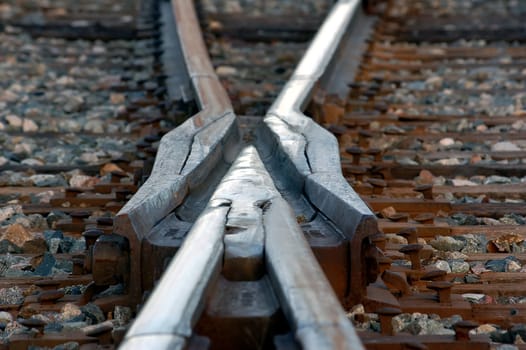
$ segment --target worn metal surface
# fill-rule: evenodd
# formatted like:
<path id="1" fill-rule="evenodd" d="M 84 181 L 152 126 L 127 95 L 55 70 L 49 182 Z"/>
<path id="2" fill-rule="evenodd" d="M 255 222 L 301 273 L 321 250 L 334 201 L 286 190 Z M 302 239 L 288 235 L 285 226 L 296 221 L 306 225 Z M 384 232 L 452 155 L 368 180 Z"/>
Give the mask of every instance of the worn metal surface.
<path id="1" fill-rule="evenodd" d="M 226 277 L 234 276 L 236 280 L 260 280 L 262 275 L 269 274 L 270 281 L 297 341 L 306 349 L 361 349 L 360 343 L 322 271 L 317 264 L 292 211 L 277 191 L 254 147 L 247 147 L 240 154 L 215 191 L 205 211 L 199 218 L 128 334 L 122 348 L 134 348 L 137 337 L 143 344 L 152 339 L 148 346 L 165 346 L 154 341 L 153 334 L 176 335 L 187 340 L 193 335 L 192 329 L 205 304 L 205 287 L 213 285 L 215 278 L 213 272 L 220 272 Z M 200 326 L 207 336 L 215 337 L 206 326 Z M 263 263 L 263 239 L 265 244 L 265 263 Z M 241 313 L 235 317 L 247 317 L 251 314 Z M 227 345 L 215 343 L 215 347 L 223 348 Z M 230 334 L 235 334 L 235 330 L 224 330 Z M 213 317 L 209 309 L 207 318 Z M 235 259 L 235 263 L 228 260 Z"/>
<path id="2" fill-rule="evenodd" d="M 175 0 L 161 5 L 164 39 L 172 35 L 174 42 L 163 40 L 161 52 L 155 52 L 165 68 L 167 93 L 172 100 L 162 106 L 194 99 L 199 112 L 159 139 L 160 134 L 152 135 L 140 146 L 148 153 L 158 152 L 155 160 L 145 161 L 147 179 L 117 215 L 111 227 L 84 233 L 88 247 L 85 259 L 75 258 L 75 270 L 93 273 L 94 282 L 82 298 L 85 303 L 99 287 L 118 283 L 124 286 L 124 294 L 98 302 L 105 313 L 117 302 L 132 306 L 140 302 L 145 292 L 154 289 L 124 340 L 122 348 L 186 348 L 210 346 L 216 348 L 264 348 L 283 343 L 306 349 L 363 349 L 340 304 L 351 305 L 364 296 L 367 283 L 376 279 L 375 251 L 370 237 L 378 232 L 374 215 L 342 178 L 336 139 L 302 112 L 316 84 L 326 77 L 349 28 L 363 23 L 358 1 L 343 0 L 337 3 L 292 79 L 269 112 L 258 131 L 249 130 L 255 137 L 254 145 L 241 149 L 241 133 L 228 97 L 215 74 L 202 39 L 192 0 Z M 92 342 L 91 335 L 100 334 L 98 342 L 119 344 L 124 333 L 122 329 L 112 335 L 112 321 L 84 328 L 82 341 Z M 119 208 L 134 184 L 116 191 L 113 197 L 89 198 L 91 204 L 117 199 L 109 208 Z M 79 213 L 60 227 L 77 231 L 88 213 Z M 35 298 L 38 302 L 62 298 L 62 293 L 49 292 Z M 65 194 L 64 201 L 83 203 L 72 190 Z M 119 173 L 114 173 L 111 181 L 119 184 Z M 37 321 L 32 327 L 43 327 Z"/>
<path id="3" fill-rule="evenodd" d="M 225 227 L 226 216 L 229 210 L 228 203 L 214 200 L 194 225 L 177 255 L 165 272 L 166 277 L 162 279 L 128 332 L 121 349 L 136 349 L 138 342 L 143 346 L 164 349 L 168 349 L 174 344 L 170 343 L 165 344 L 156 337 L 160 335 L 170 339 L 173 335 L 186 343 L 192 334 L 192 330 L 204 306 L 206 296 L 220 270 L 224 252 L 223 235 Z"/>
<path id="4" fill-rule="evenodd" d="M 267 126 L 275 120 L 278 127 L 265 129 L 258 134 L 256 145 L 263 155 L 266 166 L 272 173 L 272 178 L 259 159 L 255 148 L 246 148 L 235 162 L 212 196 L 211 202 L 220 201 L 230 208 L 227 215 L 224 243 L 225 255 L 221 274 L 232 280 L 246 281 L 257 280 L 268 272 L 274 289 L 296 340 L 304 348 L 361 348 L 360 343 L 320 268 L 314 261 L 316 255 L 320 260 L 333 285 L 338 286 L 338 298 L 348 303 L 357 299 L 364 293 L 367 282 L 361 271 L 375 266 L 366 267 L 366 253 L 370 245 L 369 236 L 377 231 L 372 214 L 345 182 L 341 175 L 335 139 L 313 122 L 299 113 L 295 108 L 303 104 L 316 80 L 322 75 L 358 7 L 357 1 L 343 1 L 337 4 L 306 58 L 299 66 L 298 73 L 280 97 L 293 105 L 281 106 L 279 100 L 266 119 Z M 327 238 L 331 237 L 327 243 L 309 237 L 315 251 L 315 256 L 304 238 L 311 231 L 298 225 L 298 217 L 305 217 L 309 225 L 321 225 Z M 212 332 L 206 322 L 213 323 L 218 317 L 212 306 L 208 306 L 198 329 L 217 341 L 221 336 Z M 341 251 L 343 260 L 339 262 L 344 269 L 336 274 L 329 269 L 340 270 L 332 257 L 323 251 Z M 306 85 L 294 90 L 300 97 L 288 100 L 292 85 L 303 82 L 309 73 L 311 78 Z M 283 128 L 279 129 L 279 124 L 283 122 L 281 112 L 286 122 L 294 121 L 302 126 L 302 130 Z M 190 64 L 206 71 L 209 65 L 187 54 Z M 168 273 L 162 278 L 184 284 L 181 274 Z M 151 310 L 161 310 L 147 305 L 148 311 L 139 316 L 138 325 L 147 320 Z M 217 287 L 212 295 L 229 295 L 222 287 Z M 159 306 L 162 301 L 157 290 L 152 297 Z M 278 189 L 288 197 L 286 202 L 273 184 L 279 180 Z M 284 145 L 296 150 L 294 155 L 283 151 Z M 315 217 L 317 209 L 328 218 Z M 288 206 L 287 201 L 292 201 L 295 211 Z M 236 330 L 228 330 L 233 340 Z M 287 132 L 290 136 L 289 141 L 283 142 Z M 306 143 L 298 142 L 304 134 Z M 330 247 L 335 242 L 340 242 L 338 246 Z M 230 340 L 223 339 L 225 347 Z M 323 62 L 319 62 L 318 57 L 324 57 Z M 178 253 L 174 261 L 180 261 Z M 277 111 L 279 116 L 271 116 Z M 329 144 L 329 149 L 321 150 Z M 335 30 L 340 34 L 333 36 Z M 140 328 L 134 326 L 133 332 Z M 190 76 L 194 76 L 190 67 Z M 330 228 L 333 223 L 337 228 Z"/>
<path id="5" fill-rule="evenodd" d="M 265 119 L 266 128 L 260 131 L 261 137 L 267 144 L 263 147 L 268 153 L 264 156 L 271 163 L 277 163 L 286 156 L 298 172 L 290 172 L 288 183 L 297 181 L 307 200 L 339 229 L 348 240 L 352 252 L 348 279 L 352 282 L 343 298 L 345 302 L 351 304 L 359 301 L 367 283 L 362 272 L 366 268 L 365 255 L 370 245 L 369 236 L 376 233 L 374 215 L 348 184 L 341 174 L 341 170 L 337 140 L 313 120 L 303 114 L 303 110 L 309 102 L 315 84 L 327 73 L 330 62 L 334 59 L 349 28 L 354 27 L 364 15 L 361 10 L 359 1 L 339 1 L 333 8 L 292 77 L 270 109 Z"/>
<path id="6" fill-rule="evenodd" d="M 236 152 L 236 141 L 238 137 L 237 126 L 228 97 L 219 83 L 209 62 L 207 53 L 201 38 L 201 33 L 192 3 L 188 1 L 173 1 L 172 6 L 187 70 L 192 82 L 194 93 L 201 111 L 162 138 L 158 151 L 158 155 L 149 178 L 136 194 L 118 214 L 115 221 L 115 232 L 128 238 L 130 242 L 131 256 L 130 282 L 129 291 L 136 298 L 140 298 L 143 290 L 142 283 L 141 246 L 155 224 L 180 205 L 190 190 L 203 182 L 211 171 L 220 160 L 230 163 Z"/>
<path id="7" fill-rule="evenodd" d="M 315 258 L 304 237 L 303 232 L 296 221 L 292 211 L 282 198 L 277 198 L 268 205 L 264 215 L 264 224 L 266 235 L 265 251 L 267 268 L 277 290 L 285 314 L 293 326 L 295 337 L 304 349 L 362 349 L 360 341 L 345 314 L 318 264 L 315 263 Z"/>

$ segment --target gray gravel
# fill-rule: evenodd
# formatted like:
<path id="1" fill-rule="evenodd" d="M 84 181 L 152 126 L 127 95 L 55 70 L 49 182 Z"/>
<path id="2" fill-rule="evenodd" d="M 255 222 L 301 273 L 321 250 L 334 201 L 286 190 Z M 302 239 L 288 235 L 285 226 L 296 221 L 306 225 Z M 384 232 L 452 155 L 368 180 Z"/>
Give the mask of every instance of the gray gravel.
<path id="1" fill-rule="evenodd" d="M 116 47 L 133 52 L 134 48 L 133 43 L 121 41 L 107 42 L 91 42 L 79 40 L 71 42 L 59 39 L 34 39 L 25 34 L 13 33 L 0 33 L 0 51 L 6 51 L 6 59 L 0 63 L 0 78 L 3 89 L 0 95 L 0 140 L 5 146 L 0 153 L 0 164 L 48 165 L 53 164 L 101 164 L 115 158 L 133 155 L 135 151 L 132 137 L 126 136 L 135 125 L 115 118 L 123 110 L 128 99 L 124 93 L 109 90 L 112 84 L 119 83 L 126 72 L 115 68 L 122 59 L 109 59 L 103 55 Z M 22 47 L 24 55 L 20 55 L 15 48 Z M 138 74 L 129 85 L 133 86 L 134 79 L 143 79 Z M 135 44 L 139 47 L 147 43 L 139 41 Z M 146 66 L 152 62 L 147 60 L 143 62 Z M 80 54 L 86 51 L 92 54 Z"/>

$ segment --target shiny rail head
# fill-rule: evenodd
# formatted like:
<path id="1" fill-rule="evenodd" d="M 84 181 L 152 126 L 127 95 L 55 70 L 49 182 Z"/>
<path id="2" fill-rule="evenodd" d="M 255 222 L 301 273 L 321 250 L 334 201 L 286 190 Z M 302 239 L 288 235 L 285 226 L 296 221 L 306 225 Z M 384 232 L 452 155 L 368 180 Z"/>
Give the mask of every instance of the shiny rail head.
<path id="1" fill-rule="evenodd" d="M 126 339 L 158 334 L 170 334 L 189 339 L 192 333 L 192 329 L 202 310 L 208 290 L 213 282 L 218 276 L 223 257 L 223 236 L 226 218 L 229 208 L 224 206 L 208 208 L 197 220 L 180 250 L 167 269 L 163 277 L 126 335 Z"/>
<path id="2" fill-rule="evenodd" d="M 336 3 L 325 21 L 313 40 L 306 53 L 294 72 L 292 79 L 307 79 L 317 80 L 324 74 L 338 47 L 350 23 L 360 9 L 361 0 L 343 0 Z"/>
<path id="3" fill-rule="evenodd" d="M 265 231 L 265 249 L 267 270 L 273 283 L 277 289 L 282 308 L 295 333 L 295 337 L 304 349 L 349 349 L 358 350 L 363 348 L 359 339 L 352 325 L 347 318 L 330 285 L 319 265 L 290 207 L 284 199 L 279 197 L 267 208 L 263 220 Z"/>
<path id="4" fill-rule="evenodd" d="M 224 251 L 233 245 L 224 236 L 224 231 L 229 227 L 242 227 L 259 226 L 262 210 L 259 205 L 279 195 L 253 147 L 249 147 L 242 151 L 223 180 L 217 188 L 210 201 L 206 210 L 200 215 L 177 254 L 130 330 L 126 337 L 126 344 L 133 344 L 129 339 L 140 338 L 142 343 L 152 341 L 151 346 L 156 346 L 153 334 L 173 334 L 184 339 L 191 337 L 193 328 L 204 306 L 207 291 L 217 279 L 224 260 Z"/>
<path id="5" fill-rule="evenodd" d="M 344 38 L 345 34 L 355 18 L 362 15 L 361 10 L 360 0 L 340 0 L 335 4 L 301 60 L 293 74 L 268 112 L 270 114 L 275 114 L 283 117 L 290 113 L 302 111 L 306 102 L 307 103 L 315 84 L 326 72 Z"/>
<path id="6" fill-rule="evenodd" d="M 269 273 L 274 290 L 278 291 L 281 306 L 296 335 L 297 340 L 306 349 L 362 349 L 355 333 L 308 244 L 291 208 L 281 196 L 254 147 L 249 146 L 242 151 L 215 191 L 205 212 L 201 214 L 186 240 L 126 336 L 122 349 L 132 349 L 137 344 L 157 347 L 154 335 L 163 334 L 160 346 L 175 340 L 168 336 L 175 336 L 177 341 L 187 341 L 193 336 L 192 329 L 203 310 L 205 297 L 208 289 L 218 279 L 219 271 L 228 272 L 228 250 L 238 243 L 231 238 L 244 235 L 256 249 L 247 249 L 247 241 L 243 242 L 244 250 L 241 255 L 245 258 L 259 259 Z M 225 235 L 232 227 L 237 229 Z M 233 254 L 240 249 L 232 249 Z"/>

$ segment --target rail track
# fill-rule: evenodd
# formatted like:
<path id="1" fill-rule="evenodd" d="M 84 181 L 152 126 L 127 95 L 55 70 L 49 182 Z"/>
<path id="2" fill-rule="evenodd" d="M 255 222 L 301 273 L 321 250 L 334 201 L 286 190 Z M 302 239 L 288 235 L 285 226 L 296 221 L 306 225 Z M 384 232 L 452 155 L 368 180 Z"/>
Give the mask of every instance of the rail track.
<path id="1" fill-rule="evenodd" d="M 335 194 L 322 186 L 326 180 L 311 178 L 310 189 L 319 193 L 316 199 L 302 190 L 302 183 L 309 174 L 297 172 L 294 160 L 279 148 L 272 130 L 261 123 L 251 130 L 250 123 L 239 129 L 224 90 L 215 76 L 212 65 L 194 61 L 189 64 L 190 75 L 198 76 L 196 90 L 202 89 L 199 119 L 209 123 L 200 133 L 206 133 L 209 154 L 191 152 L 185 166 L 191 166 L 169 182 L 164 179 L 180 164 L 158 164 L 148 181 L 117 217 L 117 232 L 127 233 L 131 243 L 137 246 L 144 236 L 148 242 L 142 249 L 155 249 L 155 256 L 171 256 L 175 248 L 179 250 L 163 278 L 129 331 L 122 346 L 131 348 L 150 346 L 169 348 L 209 344 L 214 347 L 235 348 L 269 347 L 344 348 L 354 345 L 360 348 L 359 341 L 337 300 L 349 302 L 355 295 L 349 287 L 350 269 L 348 249 L 352 243 L 362 250 L 363 228 L 374 224 L 367 208 L 351 206 L 348 197 L 341 201 L 352 216 L 337 223 L 350 231 L 343 235 L 309 200 L 316 202 Z M 182 39 L 195 43 L 198 39 L 197 22 L 187 15 L 194 11 L 189 2 L 174 2 L 174 10 Z M 313 237 L 312 243 L 323 260 L 322 269 L 329 271 L 336 266 L 330 278 L 338 289 L 335 295 L 304 238 L 305 231 Z M 197 214 L 202 213 L 189 231 L 182 247 L 180 236 L 167 237 L 167 233 L 181 231 Z M 193 47 L 186 45 L 185 57 L 198 57 L 205 51 L 204 44 Z M 167 208 L 165 213 L 150 209 L 156 216 L 144 225 L 144 206 Z M 172 285 L 186 285 L 175 298 L 167 298 L 172 292 Z M 352 2 L 339 8 L 351 15 L 358 3 Z M 356 254 L 353 268 L 359 272 L 364 262 Z M 162 180 L 175 195 L 167 196 L 167 190 L 157 190 Z M 206 102 L 221 97 L 221 108 Z M 358 278 L 360 289 L 365 289 L 366 280 Z M 284 167 L 290 170 L 290 176 L 277 170 Z M 159 154 L 170 146 L 161 142 Z M 191 189 L 188 197 L 183 199 L 188 185 Z M 206 250 L 208 254 L 194 254 L 196 250 Z M 336 263 L 330 255 L 336 252 L 338 256 Z M 216 84 L 216 91 L 209 88 L 210 82 Z M 145 282 L 137 281 L 138 292 Z M 141 190 L 149 194 L 142 201 Z M 206 84 L 201 85 L 202 76 L 207 78 Z M 210 186 L 212 182 L 219 183 L 216 189 Z M 185 202 L 181 204 L 174 201 L 174 197 Z M 133 228 L 138 239 L 129 233 Z M 186 122 L 192 127 L 196 119 Z M 318 127 L 320 134 L 330 135 Z M 180 310 L 174 318 L 173 309 Z M 163 217 L 174 210 L 176 214 Z M 204 239 L 212 232 L 211 240 Z M 233 163 L 230 168 L 223 163 Z M 327 238 L 319 234 L 321 229 Z M 161 344 L 159 334 L 163 335 Z"/>
<path id="2" fill-rule="evenodd" d="M 201 1 L 198 13 L 190 0 L 165 2 L 125 1 L 108 4 L 25 1 L 7 2 L 1 6 L 4 66 L 0 66 L 5 81 L 0 99 L 3 144 L 1 228 L 2 269 L 0 326 L 3 347 L 133 348 L 434 349 L 445 346 L 461 349 L 481 349 L 510 344 L 524 348 L 523 290 L 524 234 L 522 139 L 522 4 L 512 1 L 450 2 L 395 0 L 384 2 L 337 1 L 307 49 L 306 44 L 321 18 L 314 16 L 287 22 L 288 14 L 270 19 L 260 14 L 274 11 L 264 3 L 248 18 L 213 7 L 221 2 Z M 247 67 L 238 55 L 259 56 L 278 47 L 285 53 Z M 265 118 L 240 117 L 235 114 L 261 115 Z M 293 73 L 294 60 L 305 52 Z M 203 41 L 197 14 L 206 33 Z M 262 66 L 274 73 L 261 75 Z M 288 79 L 275 100 L 276 90 Z M 492 23 L 491 32 L 480 23 Z M 46 149 L 61 150 L 48 155 Z"/>
<path id="3" fill-rule="evenodd" d="M 522 103 L 523 71 L 521 67 L 523 47 L 518 34 L 524 26 L 513 19 L 524 11 L 519 4 L 504 2 L 452 2 L 442 7 L 431 1 L 391 1 L 378 23 L 347 92 L 331 90 L 330 82 L 316 93 L 318 100 L 309 112 L 337 136 L 339 141 L 343 172 L 352 186 L 378 217 L 378 228 L 385 234 L 373 238 L 382 252 L 379 258 L 381 277 L 369 287 L 362 304 L 366 311 L 375 311 L 383 335 L 360 333 L 366 348 L 393 348 L 408 341 L 415 347 L 439 348 L 447 344 L 461 348 L 489 348 L 488 337 L 493 341 L 524 346 L 519 330 L 524 323 L 521 301 L 524 297 L 523 267 L 524 237 L 522 135 L 523 115 Z M 364 328 L 375 329 L 375 322 L 359 307 L 354 315 L 355 323 Z M 491 23 L 491 31 L 480 23 Z M 414 312 L 436 315 L 422 317 Z"/>

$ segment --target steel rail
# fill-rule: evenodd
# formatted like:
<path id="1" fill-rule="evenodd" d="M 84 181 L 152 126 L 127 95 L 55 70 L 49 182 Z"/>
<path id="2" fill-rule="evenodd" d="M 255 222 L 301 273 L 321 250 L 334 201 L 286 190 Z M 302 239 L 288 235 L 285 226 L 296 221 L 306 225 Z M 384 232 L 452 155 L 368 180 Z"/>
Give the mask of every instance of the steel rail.
<path id="1" fill-rule="evenodd" d="M 128 293 L 137 300 L 140 300 L 146 282 L 141 279 L 142 263 L 142 251 L 145 245 L 157 245 L 148 237 L 153 227 L 183 202 L 189 191 L 203 183 L 210 172 L 221 160 L 231 163 L 238 150 L 237 146 L 239 138 L 237 123 L 228 96 L 219 81 L 209 60 L 205 45 L 201 38 L 201 32 L 193 6 L 193 2 L 189 0 L 172 1 L 172 8 L 177 28 L 178 37 L 188 76 L 200 111 L 178 127 L 167 134 L 162 138 L 151 174 L 148 179 L 115 218 L 114 231 L 128 239 L 130 243 L 130 279 L 128 283 Z M 158 245 L 169 245 L 169 242 L 163 242 Z"/>
<path id="2" fill-rule="evenodd" d="M 359 0 L 341 0 L 336 3 L 311 44 L 302 60 L 276 100 L 270 108 L 264 120 L 266 127 L 260 130 L 260 138 L 264 140 L 265 158 L 272 162 L 281 162 L 275 167 L 283 167 L 285 163 L 292 163 L 294 170 L 289 171 L 290 177 L 289 182 L 300 183 L 304 196 L 350 240 L 350 279 L 353 284 L 345 301 L 348 306 L 357 303 L 364 294 L 368 279 L 364 276 L 366 255 L 372 244 L 369 239 L 370 234 L 378 231 L 375 216 L 342 176 L 338 143 L 335 137 L 303 112 L 310 100 L 314 87 L 332 73 L 330 67 L 339 58 L 338 53 L 343 50 L 357 50 L 354 42 L 349 48 L 350 35 L 364 22 L 365 17 Z"/>
<path id="3" fill-rule="evenodd" d="M 255 254 L 248 253 L 249 259 L 263 260 L 284 311 L 289 317 L 296 339 L 304 349 L 362 349 L 361 344 L 307 243 L 290 207 L 277 191 L 254 146 L 249 146 L 243 150 L 217 189 L 204 212 L 199 218 L 139 316 L 129 331 L 121 349 L 152 347 L 163 349 L 186 347 L 193 335 L 192 329 L 204 307 L 204 301 L 210 288 L 214 285 L 221 267 L 231 257 L 223 253 L 234 246 L 251 252 L 256 250 Z M 237 227 L 241 232 L 224 236 L 225 227 Z M 234 242 L 237 235 L 242 235 L 243 242 Z M 251 245 L 261 246 L 261 250 L 246 248 Z M 265 240 L 265 258 L 263 259 L 263 247 L 260 243 Z M 161 336 L 162 342 L 157 340 L 155 336 Z"/>
<path id="4" fill-rule="evenodd" d="M 200 217 L 193 227 L 180 251 L 167 269 L 161 281 L 128 332 L 120 349 L 183 349 L 192 335 L 192 329 L 204 306 L 207 292 L 219 273 L 223 257 L 224 248 L 223 241 L 224 226 L 229 207 L 222 206 L 220 202 L 217 206 L 211 205 Z"/>
<path id="5" fill-rule="evenodd" d="M 261 140 L 265 145 L 243 149 L 215 191 L 205 210 L 201 214 L 143 309 L 128 332 L 121 348 L 185 348 L 194 336 L 192 329 L 204 308 L 204 302 L 221 269 L 225 273 L 230 260 L 241 266 L 242 273 L 254 276 L 260 265 L 264 265 L 296 341 L 305 349 L 364 349 L 309 246 L 291 207 L 276 188 L 275 181 L 268 172 L 269 162 L 282 159 L 281 154 L 266 152 L 280 148 L 289 149 L 283 132 L 292 131 L 274 127 L 273 119 L 288 120 L 293 110 L 294 117 L 317 133 L 306 138 L 310 151 L 313 144 L 319 148 L 329 143 L 330 159 L 299 158 L 297 154 L 287 154 L 300 175 L 299 182 L 309 200 L 345 234 L 353 239 L 350 249 L 357 245 L 359 253 L 364 243 L 369 244 L 367 235 L 376 230 L 374 216 L 342 178 L 335 139 L 313 122 L 309 122 L 294 108 L 282 109 L 281 102 L 290 98 L 289 88 L 299 81 L 309 80 L 308 89 L 302 88 L 301 96 L 312 89 L 313 84 L 322 75 L 357 9 L 359 1 L 339 1 L 314 41 L 313 46 L 278 100 L 274 113 L 265 119 L 269 130 L 276 138 L 270 139 L 263 134 Z M 140 297 L 144 281 L 133 273 L 142 271 L 140 262 L 132 262 L 136 258 L 146 258 L 140 251 L 153 227 L 183 202 L 190 189 L 206 179 L 205 171 L 220 157 L 226 157 L 230 163 L 236 153 L 238 130 L 230 104 L 214 73 L 206 53 L 191 0 L 172 0 L 173 8 L 186 64 L 202 111 L 163 138 L 152 176 L 119 214 L 116 221 L 117 231 L 130 239 L 132 250 L 131 291 Z M 357 294 L 363 289 L 361 255 L 351 256 L 352 272 L 359 271 Z M 322 47 L 323 60 L 313 59 L 312 54 L 328 34 L 334 35 L 335 31 L 339 33 L 331 43 Z M 174 151 L 174 145 L 181 145 L 186 152 L 184 162 Z M 326 166 L 323 171 L 312 171 L 312 166 Z M 235 228 L 235 233 L 224 235 L 227 228 Z M 209 133 L 207 137 L 197 141 L 200 133 Z M 294 101 L 304 102 L 305 96 Z M 306 161 L 307 167 L 297 166 Z M 313 66 L 322 67 L 311 72 Z"/>

